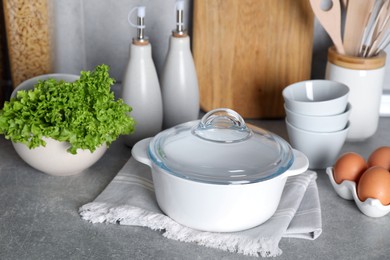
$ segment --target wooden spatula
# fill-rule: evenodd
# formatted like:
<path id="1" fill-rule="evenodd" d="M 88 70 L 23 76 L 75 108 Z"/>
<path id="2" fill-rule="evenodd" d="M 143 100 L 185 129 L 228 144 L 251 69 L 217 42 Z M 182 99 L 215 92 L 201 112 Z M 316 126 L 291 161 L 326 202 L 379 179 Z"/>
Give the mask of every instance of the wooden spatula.
<path id="1" fill-rule="evenodd" d="M 349 0 L 347 9 L 345 27 L 344 35 L 343 39 L 345 51 L 347 55 L 356 56 L 359 54 L 360 45 L 364 32 L 365 25 L 366 25 L 370 15 L 370 11 L 372 10 L 375 0 Z"/>
<path id="2" fill-rule="evenodd" d="M 344 46 L 343 45 L 341 35 L 341 6 L 339 0 L 332 0 L 332 6 L 327 10 L 322 10 L 321 5 L 322 0 L 310 0 L 311 6 L 315 15 L 328 34 L 332 40 L 336 48 L 337 52 L 341 54 L 345 54 Z"/>

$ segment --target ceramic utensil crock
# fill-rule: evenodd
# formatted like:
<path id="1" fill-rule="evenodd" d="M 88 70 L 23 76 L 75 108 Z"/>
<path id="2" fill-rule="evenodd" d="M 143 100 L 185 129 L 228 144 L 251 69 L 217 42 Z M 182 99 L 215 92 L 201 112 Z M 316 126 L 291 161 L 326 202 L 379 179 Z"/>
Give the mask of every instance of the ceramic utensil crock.
<path id="1" fill-rule="evenodd" d="M 336 52 L 335 48 L 331 47 L 328 51 L 328 60 L 326 70 L 326 79 L 337 81 L 346 84 L 350 89 L 348 100 L 352 107 L 350 117 L 350 128 L 347 135 L 347 140 L 352 141 L 359 141 L 364 140 L 374 135 L 377 129 L 379 117 L 380 101 L 383 89 L 383 85 L 385 72 L 386 53 L 381 51 L 377 56 L 366 58 L 342 55 Z"/>
<path id="2" fill-rule="evenodd" d="M 229 109 L 217 109 L 209 112 L 200 120 L 188 122 L 163 131 L 154 137 L 140 141 L 132 148 L 132 154 L 135 159 L 151 167 L 157 201 L 161 209 L 170 217 L 179 223 L 192 228 L 206 231 L 219 232 L 232 232 L 246 229 L 259 225 L 269 219 L 274 213 L 278 205 L 287 177 L 305 172 L 308 167 L 308 160 L 304 154 L 291 148 L 287 142 L 278 136 L 260 128 L 249 128 L 239 114 Z"/>

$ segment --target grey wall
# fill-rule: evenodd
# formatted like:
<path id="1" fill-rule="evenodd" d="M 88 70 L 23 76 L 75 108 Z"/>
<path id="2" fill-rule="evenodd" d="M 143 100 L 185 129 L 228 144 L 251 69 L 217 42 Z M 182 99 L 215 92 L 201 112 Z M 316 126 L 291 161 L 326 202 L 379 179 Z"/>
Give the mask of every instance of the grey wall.
<path id="1" fill-rule="evenodd" d="M 146 5 L 146 34 L 148 35 L 153 48 L 153 57 L 158 72 L 161 71 L 168 46 L 168 39 L 175 24 L 174 4 L 175 0 L 59 0 L 53 0 L 54 16 L 54 36 L 55 68 L 56 72 L 74 73 L 78 74 L 80 70 L 89 70 L 102 63 L 110 65 L 111 69 L 111 75 L 120 83 L 129 55 L 129 45 L 136 32 L 127 22 L 127 13 L 136 5 Z M 327 48 L 331 45 L 330 40 L 320 24 L 315 20 L 315 28 L 313 54 L 312 78 L 324 78 Z M 190 29 L 191 25 L 192 0 L 186 0 L 187 15 L 186 24 Z M 388 72 L 385 81 L 385 88 L 390 90 L 390 74 Z M 388 57 L 387 70 L 390 72 L 390 57 Z M 390 54 L 390 46 L 386 50 Z"/>
<path id="2" fill-rule="evenodd" d="M 54 14 L 54 50 L 55 54 L 54 65 L 56 72 L 78 73 L 82 70 L 89 70 L 102 63 L 110 65 L 111 69 L 111 74 L 119 82 L 121 78 L 129 57 L 129 48 L 132 38 L 136 36 L 136 29 L 130 26 L 127 19 L 129 11 L 135 6 L 146 5 L 145 29 L 151 43 L 153 56 L 157 70 L 161 70 L 167 50 L 169 37 L 176 24 L 175 15 L 175 0 L 61 0 L 57 0 L 53 2 Z M 191 14 L 189 10 L 192 2 L 186 0 L 186 13 Z M 185 22 L 186 26 L 191 26 L 189 14 Z"/>

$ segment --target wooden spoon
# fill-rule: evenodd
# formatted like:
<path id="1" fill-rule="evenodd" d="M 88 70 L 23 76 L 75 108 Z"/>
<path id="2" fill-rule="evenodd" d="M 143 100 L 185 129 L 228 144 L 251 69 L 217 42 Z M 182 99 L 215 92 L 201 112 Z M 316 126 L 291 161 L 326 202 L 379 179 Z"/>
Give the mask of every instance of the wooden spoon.
<path id="1" fill-rule="evenodd" d="M 347 9 L 344 36 L 343 40 L 344 44 L 345 51 L 347 55 L 356 56 L 359 54 L 360 44 L 362 40 L 365 26 L 370 16 L 371 11 L 373 7 L 375 0 L 349 0 Z"/>
<path id="2" fill-rule="evenodd" d="M 332 40 L 336 48 L 337 52 L 341 54 L 345 54 L 344 46 L 343 45 L 341 35 L 341 6 L 339 0 L 332 0 L 332 6 L 327 10 L 322 10 L 321 5 L 322 0 L 310 0 L 311 6 L 315 15 L 328 34 Z"/>

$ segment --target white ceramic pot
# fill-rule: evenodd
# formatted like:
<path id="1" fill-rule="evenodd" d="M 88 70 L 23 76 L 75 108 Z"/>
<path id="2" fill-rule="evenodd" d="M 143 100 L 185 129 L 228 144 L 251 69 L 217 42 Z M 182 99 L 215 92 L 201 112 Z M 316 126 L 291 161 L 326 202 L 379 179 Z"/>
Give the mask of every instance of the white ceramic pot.
<path id="1" fill-rule="evenodd" d="M 200 230 L 214 232 L 233 232 L 251 228 L 261 224 L 270 218 L 277 209 L 287 177 L 305 172 L 308 167 L 308 160 L 304 154 L 293 149 L 281 138 L 260 128 L 248 128 L 238 114 L 228 109 L 219 109 L 208 112 L 200 121 L 188 122 L 166 130 L 151 138 L 142 140 L 133 147 L 132 154 L 135 159 L 151 167 L 157 201 L 162 211 L 177 222 L 189 227 Z"/>
<path id="2" fill-rule="evenodd" d="M 350 128 L 347 136 L 347 140 L 352 141 L 362 141 L 374 135 L 377 129 L 379 119 L 380 101 L 383 90 L 383 86 L 385 71 L 386 53 L 382 52 L 376 56 L 371 58 L 365 58 L 355 57 L 338 54 L 334 48 L 330 48 L 328 54 L 328 60 L 326 68 L 326 79 L 337 81 L 346 84 L 350 89 L 348 100 L 352 107 L 351 113 L 349 118 L 350 124 Z"/>

